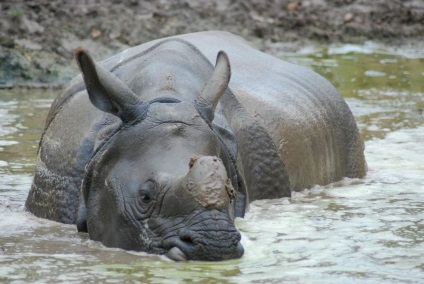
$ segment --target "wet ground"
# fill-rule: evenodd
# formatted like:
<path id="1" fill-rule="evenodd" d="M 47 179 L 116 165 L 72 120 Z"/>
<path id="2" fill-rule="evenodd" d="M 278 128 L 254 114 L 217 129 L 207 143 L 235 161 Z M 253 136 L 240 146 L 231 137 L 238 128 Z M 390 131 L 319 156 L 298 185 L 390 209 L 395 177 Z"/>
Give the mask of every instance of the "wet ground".
<path id="1" fill-rule="evenodd" d="M 57 84 L 63 84 L 76 74 L 76 64 L 72 61 L 74 48 L 81 47 L 96 51 L 97 60 L 105 59 L 119 50 L 155 39 L 178 34 L 209 30 L 223 30 L 237 34 L 261 46 L 277 42 L 290 43 L 290 47 L 295 49 L 310 44 L 310 41 L 332 43 L 336 42 L 349 43 L 362 43 L 368 40 L 378 41 L 393 45 L 401 46 L 417 43 L 422 46 L 424 38 L 424 0 L 414 0 L 391 1 L 383 0 L 266 0 L 160 0 L 133 0 L 129 1 L 117 0 L 88 0 L 72 1 L 50 0 L 15 0 L 11 1 L 0 1 L 0 89 L 18 85 L 33 86 Z"/>
<path id="2" fill-rule="evenodd" d="M 168 283 L 185 282 L 208 283 L 215 281 L 221 283 L 374 283 L 420 283 L 424 277 L 424 203 L 422 195 L 424 190 L 424 111 L 424 55 L 422 51 L 389 49 L 376 45 L 341 45 L 307 47 L 294 54 L 289 54 L 287 59 L 309 66 L 329 79 L 340 91 L 353 111 L 366 144 L 366 157 L 370 171 L 364 179 L 348 179 L 329 185 L 294 194 L 291 199 L 266 200 L 253 203 L 245 219 L 236 219 L 236 224 L 241 233 L 245 254 L 242 259 L 215 263 L 201 262 L 175 263 L 158 256 L 106 248 L 99 243 L 88 240 L 86 234 L 78 234 L 75 227 L 36 218 L 25 212 L 23 205 L 29 190 L 34 168 L 37 146 L 48 108 L 57 91 L 39 90 L 0 90 L 0 282 L 25 283 L 38 281 L 75 283 L 139 281 L 145 283 Z M 280 55 L 279 48 L 276 44 L 270 52 Z"/>

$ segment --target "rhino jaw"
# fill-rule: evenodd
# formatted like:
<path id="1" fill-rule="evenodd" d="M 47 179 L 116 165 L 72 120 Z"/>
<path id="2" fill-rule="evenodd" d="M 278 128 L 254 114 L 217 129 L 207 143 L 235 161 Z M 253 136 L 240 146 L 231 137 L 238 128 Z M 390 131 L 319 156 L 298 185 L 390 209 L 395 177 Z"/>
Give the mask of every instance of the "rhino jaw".
<path id="1" fill-rule="evenodd" d="M 189 261 L 190 259 L 179 247 L 175 246 L 166 252 L 165 256 L 174 261 Z M 231 257 L 226 258 L 222 259 L 203 259 L 206 260 L 225 260 L 229 259 L 240 258 L 242 257 L 244 253 L 244 249 L 242 245 L 239 242 L 237 245 L 235 254 Z M 198 260 L 203 260 L 201 259 L 195 259 Z"/>
<path id="2" fill-rule="evenodd" d="M 218 261 L 241 258 L 244 253 L 244 250 L 241 244 L 241 235 L 234 225 L 230 217 L 226 212 L 222 212 L 215 209 L 207 209 L 203 208 L 200 212 L 196 212 L 187 218 L 188 222 L 181 226 L 181 222 L 178 222 L 179 229 L 176 233 L 166 237 L 161 241 L 161 246 L 165 251 L 165 255 L 169 258 L 176 261 L 196 260 L 201 261 Z"/>

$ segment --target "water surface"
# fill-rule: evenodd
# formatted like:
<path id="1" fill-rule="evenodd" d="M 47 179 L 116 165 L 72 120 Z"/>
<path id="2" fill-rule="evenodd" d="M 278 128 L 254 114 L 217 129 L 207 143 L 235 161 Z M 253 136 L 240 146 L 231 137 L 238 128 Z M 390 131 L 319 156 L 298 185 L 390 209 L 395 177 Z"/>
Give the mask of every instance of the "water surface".
<path id="1" fill-rule="evenodd" d="M 346 99 L 356 118 L 362 135 L 366 141 L 366 155 L 369 171 L 365 179 L 348 179 L 323 187 L 318 186 L 293 195 L 291 199 L 264 200 L 252 203 L 245 219 L 236 219 L 236 224 L 241 233 L 245 254 L 242 259 L 215 263 L 205 262 L 176 263 L 159 256 L 107 248 L 88 239 L 86 234 L 77 233 L 75 226 L 61 224 L 31 216 L 23 208 L 33 175 L 37 147 L 48 108 L 57 91 L 35 90 L 0 90 L 0 281 L 16 283 L 41 282 L 55 282 L 78 283 L 85 282 L 106 283 L 139 281 L 145 283 L 212 283 L 330 283 L 418 283 L 424 280 L 424 119 L 424 55 L 364 46 L 343 45 L 327 47 L 289 56 L 290 60 L 309 66 L 330 80 Z"/>

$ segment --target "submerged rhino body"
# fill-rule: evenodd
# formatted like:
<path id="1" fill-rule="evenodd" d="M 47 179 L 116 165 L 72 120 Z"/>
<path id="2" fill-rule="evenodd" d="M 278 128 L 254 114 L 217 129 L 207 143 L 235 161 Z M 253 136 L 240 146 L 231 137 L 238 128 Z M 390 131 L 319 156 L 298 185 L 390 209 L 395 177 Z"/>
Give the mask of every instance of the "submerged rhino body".
<path id="1" fill-rule="evenodd" d="M 247 203 L 257 199 L 289 197 L 292 191 L 333 182 L 345 177 L 363 177 L 366 171 L 362 143 L 351 111 L 332 85 L 311 70 L 286 62 L 254 49 L 241 38 L 225 32 L 202 32 L 153 41 L 127 50 L 98 64 L 82 49 L 76 50 L 76 59 L 83 74 L 71 81 L 52 104 L 39 148 L 35 177 L 25 207 L 37 216 L 65 223 L 76 223 L 79 231 L 87 231 L 91 239 L 100 241 L 107 246 L 163 254 L 175 260 L 221 260 L 241 257 L 243 253 L 239 233 L 234 226 L 234 217 L 243 217 Z"/>

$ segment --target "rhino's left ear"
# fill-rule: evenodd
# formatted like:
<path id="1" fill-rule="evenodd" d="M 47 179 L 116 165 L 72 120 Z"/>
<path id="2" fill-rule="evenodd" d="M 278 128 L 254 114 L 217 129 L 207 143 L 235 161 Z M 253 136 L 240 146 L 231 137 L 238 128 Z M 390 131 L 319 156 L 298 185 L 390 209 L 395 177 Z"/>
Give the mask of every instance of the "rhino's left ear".
<path id="1" fill-rule="evenodd" d="M 136 106 L 142 103 L 136 95 L 120 80 L 113 74 L 98 64 L 96 64 L 89 54 L 84 50 L 78 47 L 75 51 L 75 58 L 82 73 L 89 97 L 93 105 L 101 110 L 120 117 L 123 122 L 126 122 L 132 119 L 135 114 L 133 112 Z"/>
<path id="2" fill-rule="evenodd" d="M 231 74 L 231 69 L 229 60 L 227 54 L 223 51 L 219 51 L 216 61 L 216 65 L 212 73 L 211 77 L 206 84 L 201 94 L 196 98 L 196 103 L 200 104 L 208 108 L 211 113 L 213 114 L 218 103 L 220 99 L 226 90 L 228 86 L 230 80 Z"/>

